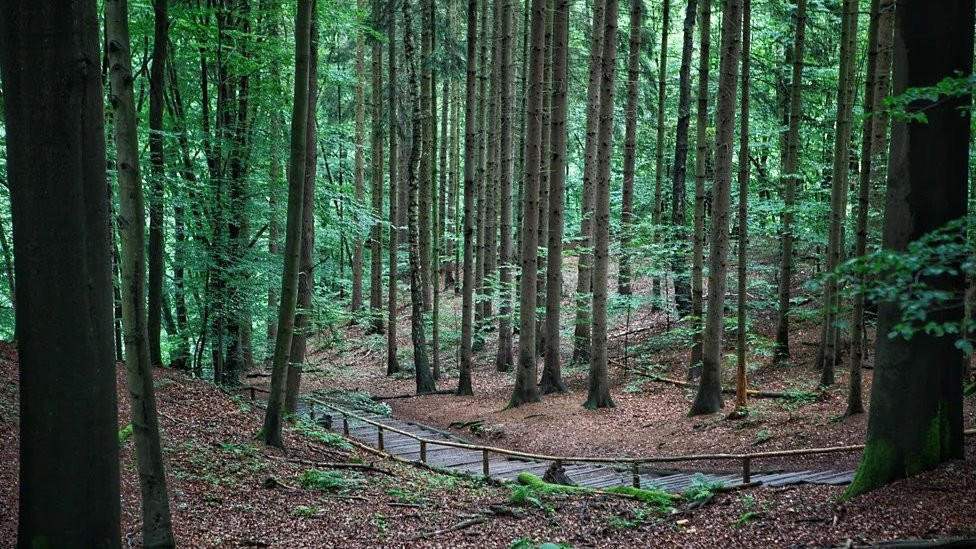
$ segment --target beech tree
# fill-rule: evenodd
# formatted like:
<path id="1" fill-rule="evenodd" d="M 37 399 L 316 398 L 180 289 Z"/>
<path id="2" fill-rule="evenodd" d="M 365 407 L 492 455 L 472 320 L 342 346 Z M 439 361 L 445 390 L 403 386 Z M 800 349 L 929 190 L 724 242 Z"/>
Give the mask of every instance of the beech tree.
<path id="1" fill-rule="evenodd" d="M 98 17 L 95 2 L 78 2 L 55 7 L 19 0 L 0 3 L 0 68 L 2 72 L 7 174 L 14 225 L 13 241 L 17 299 L 16 324 L 20 390 L 19 431 L 18 540 L 22 545 L 120 547 L 121 540 L 116 377 L 113 348 L 112 273 L 109 196 L 107 190 L 102 78 L 97 68 L 101 62 Z M 37 40 L 38 33 L 53 39 Z"/>
<path id="2" fill-rule="evenodd" d="M 950 459 L 960 459 L 964 456 L 962 382 L 962 350 L 955 345 L 956 334 L 915 333 L 909 341 L 900 335 L 889 338 L 889 334 L 904 312 L 897 302 L 886 301 L 879 304 L 876 355 L 865 450 L 857 474 L 844 496 L 858 495 L 897 479 L 929 470 Z M 908 113 L 924 113 L 925 121 L 905 117 L 893 120 L 888 172 L 883 238 L 883 248 L 901 252 L 913 241 L 966 215 L 968 156 L 971 133 L 971 89 L 951 96 L 919 97 L 907 104 Z M 972 0 L 953 0 L 941 3 L 937 10 L 926 2 L 898 1 L 895 9 L 892 93 L 899 96 L 910 88 L 930 87 L 957 74 L 969 75 L 973 69 L 973 30 L 976 5 Z M 932 289 L 954 295 L 953 305 L 928 312 L 929 321 L 962 323 L 964 311 L 962 299 L 967 286 L 958 264 L 937 275 L 921 275 Z"/>

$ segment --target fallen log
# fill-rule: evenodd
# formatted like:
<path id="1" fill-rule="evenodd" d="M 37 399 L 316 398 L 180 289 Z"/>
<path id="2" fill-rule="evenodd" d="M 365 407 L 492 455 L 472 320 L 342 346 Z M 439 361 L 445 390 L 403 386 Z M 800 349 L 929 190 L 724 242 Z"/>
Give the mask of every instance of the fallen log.
<path id="1" fill-rule="evenodd" d="M 439 390 L 416 394 L 418 393 L 414 393 L 386 396 L 372 396 L 371 399 L 377 401 L 412 398 L 417 397 L 433 395 L 450 394 L 456 394 L 456 390 L 445 389 L 443 390 Z"/>
<path id="2" fill-rule="evenodd" d="M 671 384 L 682 387 L 693 388 L 697 388 L 698 384 L 664 377 L 639 371 L 632 368 L 627 369 L 634 374 L 652 381 Z M 756 398 L 791 399 L 796 399 L 800 397 L 797 393 L 767 391 L 755 389 L 747 389 L 746 393 L 749 397 Z M 736 394 L 735 388 L 723 388 L 722 392 L 726 394 Z"/>

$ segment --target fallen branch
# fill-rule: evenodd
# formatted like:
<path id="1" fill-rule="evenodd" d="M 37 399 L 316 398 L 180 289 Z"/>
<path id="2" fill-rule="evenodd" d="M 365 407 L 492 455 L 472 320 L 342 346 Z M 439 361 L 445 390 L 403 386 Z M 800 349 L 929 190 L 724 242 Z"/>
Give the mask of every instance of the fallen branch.
<path id="1" fill-rule="evenodd" d="M 414 393 L 386 396 L 371 396 L 372 400 L 377 401 L 412 398 L 417 397 L 433 395 L 450 394 L 456 394 L 456 391 L 448 389 L 440 390 L 416 394 Z"/>
<path id="2" fill-rule="evenodd" d="M 281 488 L 294 491 L 299 489 L 298 487 L 293 485 L 288 484 L 280 480 L 273 476 L 268 476 L 263 482 L 263 486 L 268 489 Z"/>
<path id="3" fill-rule="evenodd" d="M 458 523 L 450 527 L 432 532 L 422 533 L 410 538 L 410 541 L 417 541 L 422 539 L 426 539 L 431 537 L 460 530 L 476 525 L 481 524 L 485 522 L 485 518 L 479 517 L 477 518 L 472 518 Z"/>
<path id="4" fill-rule="evenodd" d="M 320 462 L 294 458 L 289 458 L 274 456 L 267 456 L 267 457 L 281 461 L 322 468 L 333 469 L 352 469 L 369 471 L 384 474 L 390 476 L 395 476 L 391 472 L 368 464 L 364 464 L 344 462 Z"/>
<path id="5" fill-rule="evenodd" d="M 632 368 L 626 368 L 634 374 L 652 381 L 666 383 L 688 388 L 697 388 L 699 384 L 668 378 L 653 374 L 646 373 Z M 747 389 L 746 394 L 753 398 L 793 399 L 798 398 L 798 394 L 785 392 L 777 392 L 752 389 Z M 735 388 L 723 388 L 722 392 L 726 394 L 735 394 Z"/>

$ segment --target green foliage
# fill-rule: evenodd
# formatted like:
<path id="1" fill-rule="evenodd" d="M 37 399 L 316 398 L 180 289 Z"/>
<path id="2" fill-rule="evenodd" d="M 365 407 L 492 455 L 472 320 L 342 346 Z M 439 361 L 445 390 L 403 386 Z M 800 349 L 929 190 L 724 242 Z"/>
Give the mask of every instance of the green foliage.
<path id="1" fill-rule="evenodd" d="M 884 100 L 885 111 L 895 119 L 926 123 L 927 119 L 925 111 L 946 99 L 971 97 L 976 89 L 976 75 L 958 75 L 951 77 L 946 77 L 934 85 L 925 87 L 909 88 L 899 95 L 889 97 Z M 959 109 L 972 109 L 971 101 L 966 100 L 966 105 Z"/>
<path id="2" fill-rule="evenodd" d="M 326 512 L 326 510 L 321 508 L 307 507 L 309 506 L 299 505 L 290 513 L 291 516 L 301 518 L 315 518 L 321 514 Z"/>
<path id="3" fill-rule="evenodd" d="M 703 505 L 709 502 L 714 496 L 716 490 L 725 486 L 721 483 L 716 483 L 709 480 L 703 474 L 694 474 L 692 486 L 683 492 L 683 497 L 687 500 L 698 505 Z"/>
<path id="4" fill-rule="evenodd" d="M 392 414 L 392 410 L 388 404 L 375 401 L 369 393 L 364 391 L 352 391 L 339 388 L 317 390 L 311 393 L 312 397 L 341 407 L 364 411 L 370 413 L 388 417 Z"/>
<path id="5" fill-rule="evenodd" d="M 349 451 L 354 448 L 342 435 L 325 431 L 320 426 L 313 422 L 306 419 L 303 419 L 296 423 L 295 429 L 303 435 L 316 441 L 344 450 Z"/>
<path id="6" fill-rule="evenodd" d="M 236 457 L 253 457 L 260 454 L 259 448 L 252 444 L 246 443 L 220 443 L 219 448 L 224 451 L 229 453 Z"/>
<path id="7" fill-rule="evenodd" d="M 323 491 L 340 492 L 346 492 L 360 487 L 363 481 L 362 475 L 355 473 L 344 473 L 334 470 L 324 471 L 316 469 L 311 469 L 302 474 L 300 479 L 300 483 L 304 488 Z"/>
<path id="8" fill-rule="evenodd" d="M 572 545 L 564 543 L 544 542 L 540 544 L 536 545 L 534 541 L 531 537 L 522 537 L 512 541 L 509 545 L 507 549 L 572 549 Z"/>
<path id="9" fill-rule="evenodd" d="M 674 502 L 681 498 L 678 496 L 658 490 L 646 489 L 642 489 L 629 486 L 618 486 L 609 488 L 605 491 L 617 494 L 627 495 L 647 505 L 652 505 L 660 511 L 670 510 Z"/>
<path id="10" fill-rule="evenodd" d="M 132 423 L 128 424 L 122 429 L 118 431 L 118 441 L 120 445 L 125 443 L 133 434 L 133 428 Z"/>
<path id="11" fill-rule="evenodd" d="M 778 400 L 785 409 L 792 411 L 808 404 L 816 402 L 819 397 L 818 393 L 811 391 L 799 389 L 792 389 L 785 391 L 786 397 Z"/>
<path id="12" fill-rule="evenodd" d="M 609 521 L 608 526 L 613 529 L 622 530 L 635 528 L 645 523 L 649 517 L 662 514 L 670 510 L 670 508 L 663 510 L 659 507 L 650 507 L 642 506 L 632 510 L 629 518 L 618 516 L 614 517 Z"/>

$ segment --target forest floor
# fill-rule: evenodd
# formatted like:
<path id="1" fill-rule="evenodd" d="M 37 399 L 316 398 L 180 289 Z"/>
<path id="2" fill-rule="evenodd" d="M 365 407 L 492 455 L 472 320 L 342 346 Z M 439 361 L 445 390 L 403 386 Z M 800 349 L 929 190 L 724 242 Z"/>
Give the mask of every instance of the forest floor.
<path id="1" fill-rule="evenodd" d="M 850 546 L 849 541 L 976 535 L 976 464 L 971 460 L 951 464 L 844 503 L 837 502 L 844 487 L 806 485 L 713 494 L 704 506 L 679 500 L 669 509 L 615 496 L 593 494 L 553 495 L 455 477 L 383 459 L 306 424 L 286 429 L 287 453 L 264 447 L 253 439 L 261 424 L 260 404 L 224 392 L 210 383 L 191 379 L 173 370 L 157 370 L 155 376 L 175 535 L 180 547 L 500 547 L 535 547 L 547 541 L 574 547 L 791 547 Z M 18 487 L 18 382 L 16 352 L 11 344 L 1 344 L 0 357 L 0 547 L 15 546 Z M 138 484 L 132 440 L 121 441 L 123 544 L 141 546 Z M 119 430 L 129 422 L 124 369 L 118 366 Z M 333 468 L 323 462 L 369 466 L 364 470 Z"/>

